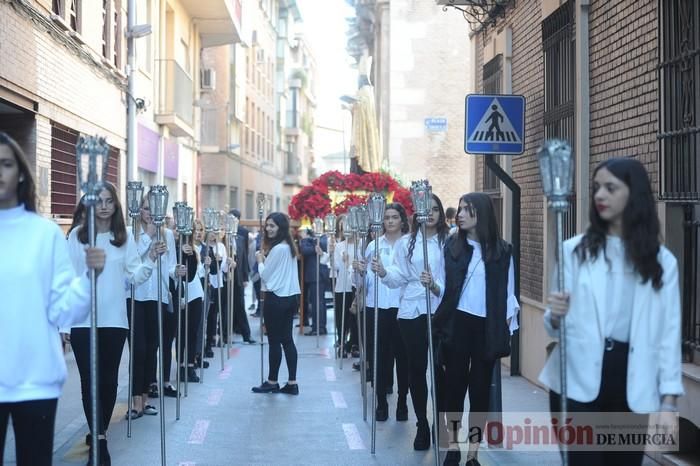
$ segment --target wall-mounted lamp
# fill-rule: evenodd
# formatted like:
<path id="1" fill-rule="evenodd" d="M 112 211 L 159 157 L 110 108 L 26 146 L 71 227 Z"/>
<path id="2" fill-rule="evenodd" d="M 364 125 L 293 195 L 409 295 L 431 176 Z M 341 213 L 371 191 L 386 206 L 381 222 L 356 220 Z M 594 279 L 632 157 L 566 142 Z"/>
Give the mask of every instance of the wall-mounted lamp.
<path id="1" fill-rule="evenodd" d="M 487 28 L 489 25 L 493 25 L 498 17 L 505 17 L 505 12 L 506 8 L 514 3 L 514 0 L 436 0 L 436 4 L 442 7 L 443 11 L 447 11 L 449 6 L 461 12 L 464 18 L 470 24 L 470 28 L 473 32 Z"/>

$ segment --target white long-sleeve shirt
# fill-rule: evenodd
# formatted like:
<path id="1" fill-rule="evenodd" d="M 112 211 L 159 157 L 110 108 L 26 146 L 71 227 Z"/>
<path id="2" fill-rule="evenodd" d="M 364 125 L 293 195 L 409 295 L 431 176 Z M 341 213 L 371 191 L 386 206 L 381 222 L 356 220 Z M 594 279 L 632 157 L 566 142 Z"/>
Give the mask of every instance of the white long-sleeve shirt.
<path id="1" fill-rule="evenodd" d="M 484 262 L 482 256 L 481 246 L 479 242 L 469 239 L 467 241 L 473 248 L 473 252 L 458 304 L 457 309 L 464 312 L 480 317 L 486 318 L 486 279 Z M 518 323 L 517 314 L 520 307 L 514 292 L 514 266 L 512 256 L 511 259 L 508 273 L 507 294 L 507 301 L 506 305 L 507 313 L 507 317 L 510 321 L 509 329 L 511 334 L 519 328 Z"/>
<path id="2" fill-rule="evenodd" d="M 127 293 L 123 286 L 118 286 L 126 281 L 132 283 L 137 286 L 149 279 L 156 265 L 147 254 L 143 263 L 138 254 L 135 242 L 131 233 L 127 233 L 127 241 L 120 247 L 112 246 L 111 241 L 115 236 L 110 232 L 96 234 L 96 247 L 104 250 L 106 254 L 106 263 L 97 280 L 97 326 L 129 329 L 126 303 Z M 68 243 L 70 258 L 75 271 L 79 276 L 87 272 L 85 254 L 86 245 L 81 243 L 77 236 L 80 228 L 76 228 L 69 234 Z M 72 327 L 90 327 L 90 317 L 76 324 Z"/>
<path id="3" fill-rule="evenodd" d="M 164 228 L 164 238 L 167 248 L 167 252 L 161 256 L 161 262 L 162 272 L 161 281 L 162 303 L 169 304 L 169 277 L 174 277 L 177 263 L 175 242 L 173 233 L 169 228 Z M 158 301 L 158 279 L 157 267 L 154 267 L 153 274 L 144 282 L 135 288 L 135 301 Z M 148 253 L 152 243 L 155 239 L 151 239 L 149 235 L 143 230 L 137 242 L 137 249 L 139 257 L 144 258 Z"/>
<path id="4" fill-rule="evenodd" d="M 219 264 L 220 268 L 221 269 L 217 268 L 217 273 L 209 273 L 209 283 L 212 288 L 216 289 L 223 286 L 224 273 L 223 270 L 227 269 L 228 261 L 228 256 L 227 249 L 223 243 L 217 241 L 216 246 L 217 247 L 211 246 L 210 247 L 215 257 L 217 254 L 222 258 Z M 219 285 L 219 274 L 221 275 L 222 281 L 221 285 Z M 210 272 L 213 265 L 214 258 L 212 258 L 212 265 L 210 268 Z"/>
<path id="5" fill-rule="evenodd" d="M 367 265 L 367 271 L 365 275 L 366 307 L 374 307 L 374 289 L 375 275 L 371 268 L 371 262 L 374 256 L 374 240 L 369 243 L 365 251 L 365 255 L 364 259 Z M 391 288 L 380 282 L 378 289 L 378 308 L 383 309 L 398 308 L 400 304 L 401 292 L 401 288 Z M 378 245 L 379 249 L 379 254 L 381 262 L 388 265 L 393 264 L 395 251 L 395 246 L 398 244 L 399 240 L 392 244 L 387 239 L 383 234 L 379 239 Z"/>
<path id="6" fill-rule="evenodd" d="M 290 247 L 285 241 L 274 246 L 267 255 L 264 262 L 258 264 L 258 270 L 263 283 L 264 290 L 272 292 L 279 297 L 286 297 L 300 294 L 299 278 L 298 273 L 297 260 L 292 254 Z"/>
<path id="7" fill-rule="evenodd" d="M 2 299 L 2 311 L 0 319 L 0 340 L 3 350 L 3 361 L 0 365 L 0 402 L 15 402 L 59 398 L 66 375 L 66 369 L 58 328 L 69 327 L 87 316 L 90 308 L 90 284 L 86 275 L 77 277 L 71 265 L 65 236 L 56 224 L 20 206 L 13 208 L 0 210 L 0 244 L 5 248 L 0 263 L 0 295 Z"/>
<path id="8" fill-rule="evenodd" d="M 399 240 L 395 247 L 393 263 L 389 266 L 385 266 L 386 273 L 385 277 L 381 279 L 384 284 L 391 288 L 400 288 L 401 296 L 398 314 L 398 318 L 405 319 L 414 319 L 427 312 L 425 293 L 426 288 L 420 283 L 420 275 L 424 269 L 424 262 L 422 242 L 422 235 L 419 230 L 416 236 L 414 249 L 410 260 L 408 254 L 410 235 L 406 235 Z M 443 250 L 443 244 L 439 243 L 437 234 L 427 239 L 428 263 L 435 283 L 440 289 L 439 297 L 430 291 L 431 314 L 435 312 L 442 299 L 444 293 L 445 273 Z"/>
<path id="9" fill-rule="evenodd" d="M 349 243 L 345 240 L 340 242 L 336 243 L 334 253 L 334 267 L 336 276 L 335 293 L 350 292 L 353 290 L 352 263 L 354 255 L 354 251 L 355 247 L 354 243 Z M 347 265 L 343 261 L 343 254 L 347 252 L 348 260 Z"/>

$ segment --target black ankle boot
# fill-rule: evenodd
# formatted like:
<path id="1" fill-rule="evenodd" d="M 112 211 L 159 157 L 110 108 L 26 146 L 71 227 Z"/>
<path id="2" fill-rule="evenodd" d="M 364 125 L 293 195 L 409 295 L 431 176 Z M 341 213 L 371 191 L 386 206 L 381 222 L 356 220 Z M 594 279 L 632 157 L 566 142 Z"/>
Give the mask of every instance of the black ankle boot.
<path id="1" fill-rule="evenodd" d="M 423 419 L 416 422 L 417 428 L 416 436 L 414 440 L 414 450 L 425 450 L 429 449 L 431 443 L 430 434 L 430 428 L 427 420 Z"/>
<path id="2" fill-rule="evenodd" d="M 111 466 L 111 458 L 108 450 L 107 443 L 107 439 L 99 439 L 99 456 L 98 460 L 99 462 L 99 466 Z M 90 444 L 88 461 L 87 466 L 93 466 L 92 449 L 92 444 Z"/>

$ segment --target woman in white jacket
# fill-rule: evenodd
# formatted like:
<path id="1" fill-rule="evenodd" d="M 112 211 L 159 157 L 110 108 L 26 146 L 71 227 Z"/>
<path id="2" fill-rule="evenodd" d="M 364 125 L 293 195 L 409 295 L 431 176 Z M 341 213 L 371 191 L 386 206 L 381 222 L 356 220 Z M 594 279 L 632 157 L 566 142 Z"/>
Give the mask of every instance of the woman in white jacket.
<path id="1" fill-rule="evenodd" d="M 100 440 L 100 463 L 108 463 L 109 456 L 105 434 L 108 428 L 117 397 L 118 373 L 123 348 L 128 332 L 128 325 L 125 288 L 119 285 L 126 281 L 139 285 L 151 276 L 156 256 L 155 248 L 151 248 L 144 262 L 139 257 L 134 239 L 126 228 L 123 211 L 114 186 L 108 182 L 99 194 L 95 210 L 96 245 L 105 250 L 107 258 L 106 265 L 97 282 L 98 369 L 98 426 L 91 426 L 90 375 L 90 321 L 88 317 L 71 328 L 71 342 L 80 376 L 83 408 L 92 436 L 97 432 Z M 85 273 L 85 248 L 89 241 L 87 220 L 85 216 L 81 225 L 70 233 L 68 240 L 70 259 L 76 273 L 80 275 Z"/>
<path id="2" fill-rule="evenodd" d="M 0 131 L 0 243 L 5 248 L 3 258 L 0 262 L 0 295 L 3 299 L 3 313 L 0 335 L 6 359 L 0 366 L 0 464 L 2 464 L 8 420 L 12 417 L 17 465 L 48 466 L 52 461 L 54 425 L 57 403 L 67 373 L 58 328 L 70 326 L 88 317 L 90 305 L 90 284 L 86 273 L 78 277 L 71 266 L 64 234 L 55 223 L 43 218 L 36 213 L 36 194 L 34 180 L 25 155 L 17 143 L 4 133 Z M 86 267 L 101 272 L 105 262 L 104 251 L 97 248 L 87 248 L 85 258 Z"/>
<path id="3" fill-rule="evenodd" d="M 680 323 L 681 319 L 677 262 L 675 258 L 660 242 L 660 227 L 650 182 L 643 164 L 631 158 L 614 158 L 601 163 L 594 172 L 591 197 L 590 224 L 586 232 L 565 242 L 562 262 L 566 293 L 551 293 L 544 319 L 547 331 L 556 339 L 561 317 L 566 315 L 568 412 L 627 412 L 640 413 L 633 422 L 639 426 L 647 423 L 647 413 L 676 411 L 676 398 L 682 394 Z M 613 452 L 607 451 L 568 451 L 569 465 L 609 464 L 641 465 L 644 453 L 642 445 L 638 451 Z M 559 349 L 557 344 L 540 375 L 540 381 L 550 388 L 550 405 L 553 413 L 560 410 Z"/>

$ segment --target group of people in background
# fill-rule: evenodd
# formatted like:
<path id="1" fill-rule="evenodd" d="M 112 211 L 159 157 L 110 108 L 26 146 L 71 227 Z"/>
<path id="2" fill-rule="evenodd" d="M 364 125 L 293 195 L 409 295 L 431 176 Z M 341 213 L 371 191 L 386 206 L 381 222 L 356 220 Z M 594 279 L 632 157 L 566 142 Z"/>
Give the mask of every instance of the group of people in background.
<path id="1" fill-rule="evenodd" d="M 251 244 L 247 230 L 240 232 L 231 258 L 226 240 L 195 222 L 193 235 L 183 239 L 181 252 L 176 232 L 155 225 L 145 196 L 132 234 L 128 229 L 117 191 L 106 183 L 95 208 L 96 248 L 88 247 L 87 220 L 79 211 L 66 240 L 60 227 L 38 215 L 32 170 L 18 144 L 0 131 L 0 240 L 7 250 L 0 264 L 0 294 L 5 300 L 0 336 L 8 356 L 0 371 L 0 455 L 3 450 L 8 421 L 13 420 L 18 465 L 51 465 L 56 406 L 66 374 L 59 331 L 69 333 L 80 375 L 83 404 L 90 431 L 100 439 L 100 464 L 110 464 L 106 435 L 116 400 L 119 362 L 131 327 L 133 368 L 131 419 L 159 413 L 147 400 L 155 396 L 177 396 L 177 390 L 170 384 L 173 340 L 183 303 L 185 283 L 189 305 L 187 358 L 178 369 L 182 378 L 196 383 L 214 346 L 226 344 L 227 328 L 217 329 L 216 300 L 228 296 L 224 287 L 235 286 L 234 327 L 248 344 L 253 342 L 244 307 L 243 292 L 253 273 L 260 283 L 259 301 L 269 342 L 269 377 L 252 392 L 298 395 L 296 346 L 292 334 L 303 282 L 305 292 L 301 318 L 310 317 L 311 334 L 327 332 L 324 284 L 320 317 L 316 319 L 316 284 L 332 275 L 339 355 L 354 355 L 359 344 L 359 315 L 366 312 L 366 362 L 371 369 L 374 332 L 379 336 L 376 388 L 376 421 L 386 421 L 390 415 L 387 396 L 397 381 L 396 421 L 408 421 L 408 394 L 417 423 L 413 449 L 429 450 L 431 443 L 426 376 L 429 358 L 434 358 L 438 428 L 441 438 L 457 438 L 461 425 L 442 416 L 447 412 L 461 419 L 467 394 L 469 399 L 468 430 L 483 430 L 490 401 L 489 386 L 499 359 L 510 354 L 510 336 L 518 327 L 519 304 L 515 294 L 515 273 L 512 246 L 502 239 L 491 198 L 483 193 L 464 194 L 450 222 L 438 196 L 433 195 L 431 211 L 423 230 L 398 202 L 386 204 L 382 235 L 368 239 L 366 248 L 342 234 L 346 219 L 340 217 L 336 237 L 315 238 L 303 231 L 297 245 L 287 215 L 271 212 L 257 241 Z M 594 172 L 591 195 L 590 224 L 585 233 L 566 241 L 561 262 L 567 291 L 550 294 L 544 325 L 555 339 L 564 315 L 569 343 L 568 404 L 570 411 L 635 412 L 642 424 L 653 411 L 673 412 L 682 390 L 680 363 L 680 309 L 676 258 L 661 244 L 659 223 L 648 175 L 641 164 L 630 157 L 604 161 Z M 91 425 L 89 346 L 90 270 L 97 272 L 99 426 Z M 569 464 L 641 464 L 643 453 L 569 452 Z M 550 388 L 552 412 L 559 410 L 558 351 L 555 347 L 542 372 L 541 381 Z M 160 352 L 165 373 L 164 393 L 157 393 L 158 313 L 162 315 L 165 346 Z M 466 466 L 477 466 L 481 435 L 468 437 Z M 463 455 L 458 448 L 448 450 L 444 465 L 458 465 Z M 428 354 L 428 318 L 432 319 L 436 354 Z M 283 353 L 288 371 L 288 382 L 280 387 L 279 374 Z M 130 322 L 131 286 L 135 286 L 134 320 Z M 155 265 L 160 256 L 164 273 L 159 277 Z M 317 263 L 327 268 L 326 276 L 315 268 Z M 175 351 L 185 352 L 184 339 Z M 376 305 L 379 325 L 373 326 Z M 305 267 L 300 278 L 300 259 Z"/>

